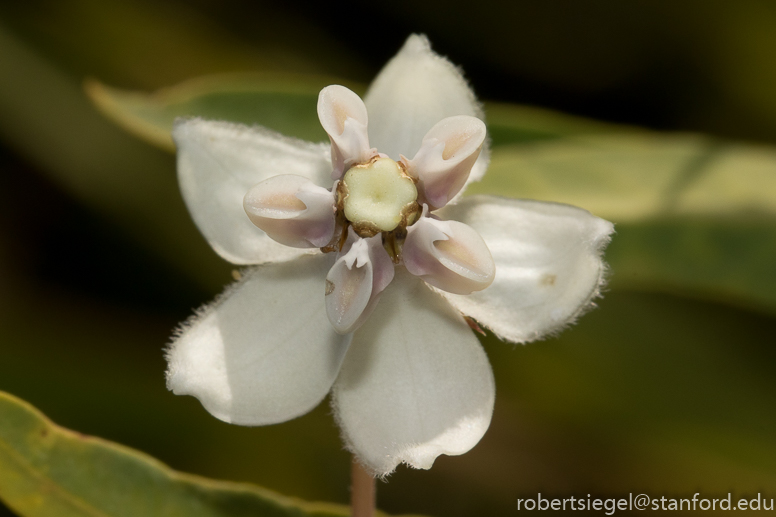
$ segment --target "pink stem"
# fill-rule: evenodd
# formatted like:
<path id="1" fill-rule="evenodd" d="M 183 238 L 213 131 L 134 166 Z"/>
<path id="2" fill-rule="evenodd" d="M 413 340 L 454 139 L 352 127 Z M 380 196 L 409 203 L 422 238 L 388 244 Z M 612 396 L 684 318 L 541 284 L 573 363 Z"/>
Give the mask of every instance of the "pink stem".
<path id="1" fill-rule="evenodd" d="M 375 478 L 362 467 L 354 456 L 352 463 L 351 476 L 351 499 L 352 517 L 373 517 L 375 510 Z"/>

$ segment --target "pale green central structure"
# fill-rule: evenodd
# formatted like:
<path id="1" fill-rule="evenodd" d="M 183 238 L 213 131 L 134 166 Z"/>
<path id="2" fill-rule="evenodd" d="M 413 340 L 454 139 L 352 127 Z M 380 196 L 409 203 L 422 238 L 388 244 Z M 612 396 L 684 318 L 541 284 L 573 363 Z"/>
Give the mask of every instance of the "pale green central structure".
<path id="1" fill-rule="evenodd" d="M 402 221 L 406 207 L 417 200 L 417 190 L 415 184 L 402 170 L 397 163 L 389 158 L 379 158 L 367 164 L 355 166 L 347 171 L 342 180 L 347 190 L 347 196 L 344 200 L 344 216 L 353 224 L 367 224 L 386 232 L 394 230 Z"/>

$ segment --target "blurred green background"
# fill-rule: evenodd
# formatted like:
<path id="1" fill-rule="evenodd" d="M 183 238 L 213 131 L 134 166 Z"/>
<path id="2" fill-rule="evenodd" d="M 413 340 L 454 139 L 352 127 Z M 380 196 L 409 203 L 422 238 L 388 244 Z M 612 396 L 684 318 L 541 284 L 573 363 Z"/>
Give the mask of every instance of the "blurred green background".
<path id="1" fill-rule="evenodd" d="M 659 496 L 776 494 L 776 150 L 776 2 L 761 0 L 601 1 L 357 2 L 271 2 L 239 0 L 31 0 L 0 3 L 0 388 L 29 401 L 61 425 L 141 449 L 179 470 L 220 479 L 250 481 L 292 496 L 346 503 L 350 468 L 327 404 L 292 422 L 264 428 L 242 428 L 215 421 L 193 398 L 175 397 L 165 389 L 163 349 L 176 325 L 231 281 L 231 267 L 213 253 L 194 227 L 178 194 L 172 154 L 130 134 L 98 111 L 83 90 L 87 77 L 117 88 L 149 92 L 204 75 L 249 72 L 257 84 L 302 85 L 300 91 L 329 77 L 365 85 L 412 31 L 427 33 L 437 51 L 463 67 L 477 94 L 485 101 L 494 129 L 494 176 L 479 189 L 575 203 L 619 224 L 608 255 L 612 266 L 611 288 L 593 311 L 559 337 L 522 347 L 483 339 L 495 372 L 498 396 L 492 426 L 478 447 L 461 457 L 440 457 L 429 472 L 401 468 L 378 488 L 378 505 L 387 512 L 454 516 L 514 514 L 516 497 L 646 493 Z M 311 137 L 290 118 L 292 102 L 267 120 L 246 110 L 235 116 Z M 502 103 L 535 106 L 620 125 L 602 124 Z M 141 97 L 139 107 L 162 119 L 166 108 Z M 236 80 L 231 76 L 204 88 L 212 92 Z M 229 108 L 250 102 L 252 93 Z"/>

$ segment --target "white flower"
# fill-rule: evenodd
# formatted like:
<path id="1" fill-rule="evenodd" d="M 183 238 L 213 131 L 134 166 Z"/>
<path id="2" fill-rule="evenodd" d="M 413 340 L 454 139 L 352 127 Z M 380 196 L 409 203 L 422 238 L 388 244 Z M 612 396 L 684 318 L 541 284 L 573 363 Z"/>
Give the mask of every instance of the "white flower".
<path id="1" fill-rule="evenodd" d="M 614 228 L 582 209 L 559 204 L 478 196 L 455 200 L 467 183 L 481 178 L 489 157 L 479 106 L 457 68 L 433 52 L 424 36 L 412 36 L 377 77 L 363 101 L 344 87 L 332 86 L 320 92 L 319 115 L 332 145 L 295 141 L 262 128 L 196 119 L 179 121 L 174 128 L 181 190 L 194 220 L 217 253 L 234 264 L 259 265 L 245 271 L 241 280 L 184 326 L 169 350 L 168 387 L 176 393 L 193 395 L 217 418 L 244 426 L 284 422 L 310 411 L 331 391 L 335 415 L 348 448 L 376 475 L 387 475 L 400 463 L 428 469 L 439 454 L 458 455 L 471 449 L 489 427 L 494 401 L 494 379 L 486 356 L 463 314 L 507 341 L 525 343 L 561 329 L 589 306 L 601 287 L 605 266 L 600 256 Z"/>

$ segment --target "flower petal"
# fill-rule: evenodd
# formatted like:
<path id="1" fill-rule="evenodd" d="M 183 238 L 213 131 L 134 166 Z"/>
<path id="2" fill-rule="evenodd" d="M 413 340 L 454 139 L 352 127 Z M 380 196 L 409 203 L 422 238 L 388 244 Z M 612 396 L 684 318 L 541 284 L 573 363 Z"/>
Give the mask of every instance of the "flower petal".
<path id="1" fill-rule="evenodd" d="M 599 218 L 582 209 L 567 205 L 535 201 L 516 200 L 486 196 L 471 196 L 457 205 L 447 206 L 439 212 L 441 216 L 462 221 L 471 226 L 482 236 L 492 255 L 496 265 L 495 281 L 488 289 L 465 296 L 442 293 L 455 308 L 474 318 L 504 340 L 520 343 L 536 340 L 569 324 L 589 307 L 603 285 L 606 266 L 602 259 L 602 253 L 613 232 L 613 224 Z"/>
<path id="2" fill-rule="evenodd" d="M 333 390 L 332 402 L 347 445 L 363 464 L 379 476 L 388 475 L 401 461 L 417 468 L 429 469 L 439 454 L 461 455 L 477 444 L 489 426 L 493 408 L 495 391 L 492 371 L 483 349 L 462 317 L 437 295 L 425 287 L 421 281 L 398 268 L 394 281 L 386 291 L 372 316 L 354 335 L 354 341 Z"/>
<path id="3" fill-rule="evenodd" d="M 243 208 L 243 198 L 251 187 L 268 178 L 280 174 L 293 174 L 303 176 L 319 186 L 330 186 L 330 171 L 329 146 L 322 144 L 312 144 L 285 137 L 261 127 L 250 127 L 233 123 L 195 119 L 178 119 L 172 132 L 178 149 L 178 175 L 183 197 L 196 224 L 215 251 L 225 259 L 236 264 L 253 264 L 286 261 L 311 252 L 285 246 L 274 241 L 250 222 Z"/>
<path id="4" fill-rule="evenodd" d="M 282 244 L 299 248 L 319 248 L 327 245 L 332 239 L 335 228 L 335 196 L 333 192 L 316 185 L 302 176 L 284 174 L 271 177 L 252 187 L 245 196 L 243 202 L 245 211 L 251 221 L 272 239 Z"/>
<path id="5" fill-rule="evenodd" d="M 432 127 L 424 137 L 420 149 L 411 160 L 403 158 L 409 174 L 419 180 L 418 187 L 422 198 L 420 202 L 427 202 L 433 210 L 443 207 L 458 194 L 467 181 L 473 165 L 478 157 L 486 136 L 486 126 L 479 118 L 463 115 L 443 119 Z"/>
<path id="6" fill-rule="evenodd" d="M 397 161 L 401 155 L 413 157 L 420 148 L 423 138 L 434 125 L 445 118 L 458 115 L 470 115 L 484 120 L 484 115 L 473 93 L 458 69 L 446 59 L 433 52 L 427 38 L 422 35 L 411 35 L 397 55 L 388 62 L 372 83 L 364 99 L 370 117 L 370 144 Z M 485 172 L 489 158 L 489 150 L 486 142 L 469 176 L 469 182 L 479 180 Z"/>
<path id="7" fill-rule="evenodd" d="M 366 107 L 359 96 L 344 86 L 338 85 L 331 85 L 320 91 L 317 107 L 320 122 L 330 138 L 331 144 L 331 158 L 332 168 L 331 179 L 335 180 L 340 179 L 344 172 L 355 164 L 367 162 L 378 153 L 370 148 L 367 130 L 368 119 Z"/>
<path id="8" fill-rule="evenodd" d="M 336 331 L 342 334 L 351 332 L 360 326 L 372 312 L 382 292 L 392 280 L 394 275 L 394 265 L 382 244 L 382 238 L 379 234 L 369 238 L 355 238 L 347 251 L 338 258 L 326 276 L 326 295 L 325 299 L 327 314 L 332 325 Z"/>
<path id="9" fill-rule="evenodd" d="M 264 425 L 286 421 L 310 411 L 326 396 L 337 375 L 351 338 L 334 332 L 327 318 L 323 301 L 324 277 L 331 264 L 331 257 L 320 256 L 302 257 L 289 263 L 263 266 L 249 270 L 244 278 L 225 292 L 216 303 L 201 310 L 195 319 L 184 326 L 168 352 L 168 386 L 175 394 L 195 396 L 212 415 L 224 421 L 242 425 Z"/>
<path id="10" fill-rule="evenodd" d="M 446 292 L 464 295 L 487 288 L 494 279 L 495 268 L 493 259 L 481 236 L 471 227 L 457 221 L 443 221 L 424 216 L 407 229 L 408 234 L 402 250 L 403 262 L 409 272 L 420 277 L 429 284 Z"/>

